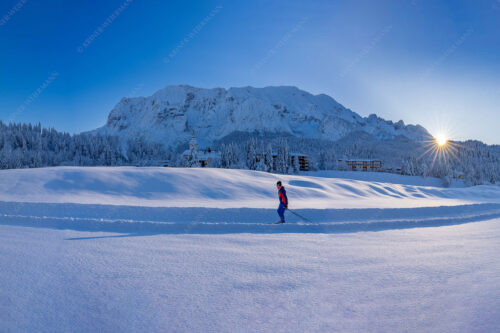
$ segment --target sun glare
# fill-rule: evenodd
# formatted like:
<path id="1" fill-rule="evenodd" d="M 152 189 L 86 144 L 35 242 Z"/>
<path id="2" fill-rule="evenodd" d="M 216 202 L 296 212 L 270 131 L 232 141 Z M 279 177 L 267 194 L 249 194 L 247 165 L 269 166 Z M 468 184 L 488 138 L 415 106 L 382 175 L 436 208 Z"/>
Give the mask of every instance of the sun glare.
<path id="1" fill-rule="evenodd" d="M 419 158 L 422 158 L 426 155 L 430 155 L 430 163 L 429 167 L 432 171 L 436 165 L 438 166 L 443 164 L 447 164 L 450 159 L 454 159 L 460 162 L 457 157 L 458 150 L 457 149 L 461 147 L 458 143 L 453 141 L 451 138 L 450 131 L 445 128 L 442 128 L 436 132 L 437 134 L 428 138 L 428 140 L 423 140 L 424 146 L 423 145 L 424 151 Z"/>
<path id="2" fill-rule="evenodd" d="M 435 137 L 437 144 L 441 147 L 442 147 L 446 145 L 448 141 L 447 137 L 443 134 L 439 134 Z"/>

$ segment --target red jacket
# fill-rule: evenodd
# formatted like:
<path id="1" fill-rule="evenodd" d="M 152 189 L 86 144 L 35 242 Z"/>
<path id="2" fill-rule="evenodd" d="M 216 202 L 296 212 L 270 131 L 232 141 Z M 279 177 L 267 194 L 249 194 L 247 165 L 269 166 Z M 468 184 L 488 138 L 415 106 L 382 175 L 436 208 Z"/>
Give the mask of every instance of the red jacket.
<path id="1" fill-rule="evenodd" d="M 280 202 L 280 204 L 283 204 L 286 208 L 288 205 L 288 201 L 286 193 L 284 186 L 281 186 L 279 189 L 278 194 Z"/>

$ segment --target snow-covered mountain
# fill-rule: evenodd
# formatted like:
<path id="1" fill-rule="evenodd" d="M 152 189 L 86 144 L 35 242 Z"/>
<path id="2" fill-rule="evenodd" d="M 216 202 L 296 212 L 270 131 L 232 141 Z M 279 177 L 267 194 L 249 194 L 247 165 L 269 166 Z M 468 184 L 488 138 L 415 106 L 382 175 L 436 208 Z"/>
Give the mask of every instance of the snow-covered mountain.
<path id="1" fill-rule="evenodd" d="M 165 87 L 149 97 L 123 98 L 109 114 L 106 125 L 91 132 L 101 134 L 116 135 L 127 138 L 141 137 L 173 147 L 186 143 L 194 131 L 201 145 L 207 145 L 234 132 L 252 132 L 281 133 L 306 138 L 324 139 L 334 141 L 356 131 L 364 131 L 382 140 L 403 136 L 413 140 L 421 140 L 429 137 L 429 133 L 420 125 L 405 125 L 403 121 L 395 122 L 387 121 L 376 116 L 362 117 L 342 105 L 326 94 L 314 95 L 294 87 L 286 86 L 258 88 L 249 87 L 225 89 L 221 88 L 205 89 L 182 85 Z"/>

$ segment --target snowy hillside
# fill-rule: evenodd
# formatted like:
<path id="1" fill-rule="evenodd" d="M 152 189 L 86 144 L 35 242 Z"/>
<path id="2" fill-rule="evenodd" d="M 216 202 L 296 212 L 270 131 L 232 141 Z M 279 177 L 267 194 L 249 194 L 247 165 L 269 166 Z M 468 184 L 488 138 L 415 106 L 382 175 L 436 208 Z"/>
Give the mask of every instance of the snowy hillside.
<path id="1" fill-rule="evenodd" d="M 294 87 L 277 87 L 255 88 L 251 87 L 223 89 L 203 89 L 182 85 L 167 87 L 148 97 L 123 98 L 109 114 L 106 125 L 92 132 L 118 136 L 126 138 L 145 137 L 147 140 L 173 146 L 186 143 L 193 131 L 204 146 L 235 132 L 251 132 L 288 134 L 296 137 L 332 140 L 338 140 L 353 132 L 362 131 L 371 134 L 380 139 L 391 139 L 401 135 L 412 140 L 429 139 L 429 133 L 421 126 L 406 125 L 401 121 L 394 123 L 381 119 L 374 115 L 364 118 L 343 106 L 327 95 L 313 95 Z"/>
<path id="2" fill-rule="evenodd" d="M 500 231 L 500 186 L 487 186 L 440 188 L 438 180 L 379 173 L 319 172 L 302 176 L 270 174 L 248 170 L 114 167 L 57 167 L 0 171 L 0 331 L 13 332 L 237 332 L 245 329 L 268 332 L 498 332 L 500 325 L 498 287 L 500 283 L 499 239 Z M 277 198 L 275 183 L 278 178 L 284 182 L 292 210 L 311 220 L 307 222 L 286 211 L 287 224 L 275 225 Z"/>
<path id="3" fill-rule="evenodd" d="M 0 171 L 0 201 L 126 205 L 160 207 L 209 207 L 213 205 L 225 208 L 273 208 L 276 204 L 275 182 L 281 179 L 286 185 L 293 208 L 363 208 L 372 207 L 385 208 L 434 206 L 491 201 L 500 201 L 500 186 L 479 186 L 471 188 L 441 188 L 439 179 L 405 176 L 381 173 L 332 172 L 310 172 L 308 176 L 294 175 L 282 175 L 246 170 L 199 168 L 171 168 L 151 167 L 147 168 L 127 167 L 54 167 L 34 169 L 6 170 Z"/>
<path id="4" fill-rule="evenodd" d="M 56 167 L 39 169 L 7 170 L 0 172 L 0 214 L 6 219 L 14 221 L 25 216 L 44 216 L 45 222 L 66 227 L 69 220 L 79 221 L 79 225 L 93 229 L 118 230 L 139 228 L 146 230 L 184 229 L 186 224 L 199 229 L 198 223 L 207 224 L 200 228 L 221 228 L 225 230 L 244 230 L 252 225 L 273 222 L 276 218 L 277 197 L 275 184 L 278 179 L 282 180 L 287 190 L 291 208 L 320 224 L 320 230 L 337 230 L 339 223 L 356 222 L 388 222 L 405 227 L 407 223 L 435 223 L 439 225 L 448 223 L 445 217 L 465 215 L 467 219 L 494 214 L 500 215 L 500 186 L 478 186 L 470 188 L 439 188 L 439 180 L 379 173 L 368 173 L 358 174 L 350 172 L 327 172 L 311 173 L 307 176 L 289 175 L 279 175 L 247 170 L 196 168 L 79 167 Z M 296 216 L 289 214 L 290 221 L 301 222 Z M 310 225 L 294 226 L 312 231 Z"/>

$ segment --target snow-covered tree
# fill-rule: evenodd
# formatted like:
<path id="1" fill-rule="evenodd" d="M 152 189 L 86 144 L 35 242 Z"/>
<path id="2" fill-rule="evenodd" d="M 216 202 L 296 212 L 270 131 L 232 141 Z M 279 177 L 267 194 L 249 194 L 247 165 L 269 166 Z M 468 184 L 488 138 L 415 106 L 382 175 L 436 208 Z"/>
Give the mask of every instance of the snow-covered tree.
<path id="1" fill-rule="evenodd" d="M 330 170 L 335 169 L 337 165 L 335 155 L 333 149 L 325 149 L 320 152 L 319 155 L 318 167 L 323 170 Z"/>
<path id="2" fill-rule="evenodd" d="M 272 145 L 270 144 L 268 144 L 266 148 L 264 159 L 265 169 L 266 167 L 265 171 L 270 172 L 272 172 L 274 168 L 274 162 Z"/>
<path id="3" fill-rule="evenodd" d="M 293 173 L 296 174 L 300 172 L 300 165 L 298 156 L 297 155 L 292 157 L 292 165 Z"/>
<path id="4" fill-rule="evenodd" d="M 191 146 L 189 152 L 190 153 L 186 156 L 184 166 L 187 167 L 200 167 L 201 165 L 199 160 L 197 148 L 195 146 Z"/>
<path id="5" fill-rule="evenodd" d="M 290 161 L 290 156 L 288 144 L 287 140 L 281 137 L 278 143 L 278 148 L 276 160 L 276 172 L 285 174 L 289 173 Z"/>
<path id="6" fill-rule="evenodd" d="M 247 141 L 246 148 L 246 167 L 251 170 L 256 170 L 257 168 L 258 157 L 257 148 L 257 143 L 256 139 L 252 137 L 251 139 Z"/>
<path id="7" fill-rule="evenodd" d="M 239 150 L 237 145 L 233 143 L 231 143 L 227 145 L 223 144 L 221 147 L 221 164 L 222 168 L 236 168 L 240 167 L 240 157 Z"/>

